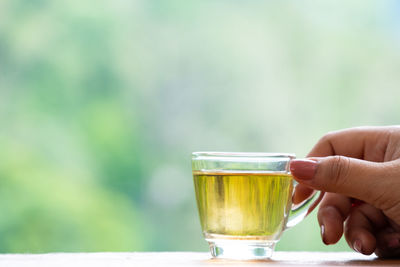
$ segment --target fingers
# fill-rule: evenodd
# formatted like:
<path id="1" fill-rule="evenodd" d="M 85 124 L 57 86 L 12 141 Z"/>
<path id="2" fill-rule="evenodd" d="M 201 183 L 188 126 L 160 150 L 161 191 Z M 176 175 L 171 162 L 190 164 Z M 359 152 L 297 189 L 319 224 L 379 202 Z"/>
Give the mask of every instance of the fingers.
<path id="1" fill-rule="evenodd" d="M 390 207 L 390 196 L 386 193 L 391 192 L 396 193 L 400 188 L 400 162 L 392 162 L 378 163 L 355 159 L 342 156 L 331 156 L 323 158 L 317 158 L 313 160 L 292 160 L 290 164 L 291 173 L 298 182 L 306 186 L 316 189 L 324 191 L 342 194 L 346 196 L 356 198 L 372 204 L 378 208 L 387 209 Z"/>
<path id="2" fill-rule="evenodd" d="M 312 159 L 291 161 L 290 170 L 294 177 L 300 184 L 298 193 L 294 194 L 293 201 L 300 201 L 309 194 L 311 188 L 328 192 L 321 203 L 318 215 L 318 220 L 321 226 L 322 238 L 326 244 L 336 243 L 341 237 L 344 230 L 347 241 L 351 247 L 364 254 L 370 254 L 375 251 L 379 256 L 400 256 L 400 233 L 394 229 L 389 233 L 382 230 L 389 227 L 392 218 L 392 225 L 400 225 L 400 201 L 397 196 L 400 189 L 400 160 L 396 151 L 390 148 L 389 142 L 396 148 L 392 141 L 393 134 L 400 133 L 400 127 L 363 127 L 361 128 L 353 128 L 327 134 L 317 143 L 307 156 Z M 362 204 L 356 207 L 352 207 L 351 198 L 356 198 L 372 205 Z M 345 221 L 345 229 L 342 228 Z"/>
<path id="3" fill-rule="evenodd" d="M 390 258 L 391 257 L 400 257 L 400 225 L 394 222 L 393 220 L 387 219 L 388 225 L 384 228 L 377 232 L 376 236 L 377 242 L 377 247 L 375 251 L 376 255 L 380 257 Z"/>
<path id="4" fill-rule="evenodd" d="M 376 255 L 380 257 L 388 258 L 393 257 L 397 257 L 397 259 L 400 255 L 400 233 L 398 232 L 394 232 L 392 228 L 386 228 L 378 233 L 377 236 L 377 247 L 375 251 Z"/>
<path id="5" fill-rule="evenodd" d="M 353 208 L 346 222 L 345 227 L 345 234 L 346 240 L 350 246 L 356 251 L 366 255 L 372 254 L 376 249 L 377 245 L 377 241 L 375 236 L 376 232 L 383 228 L 387 223 L 386 219 L 380 210 L 370 205 L 366 204 L 363 204 L 354 208 Z"/>
<path id="6" fill-rule="evenodd" d="M 340 239 L 343 233 L 343 226 L 344 222 L 349 214 L 351 210 L 351 203 L 350 199 L 342 195 L 331 193 L 326 193 L 320 205 L 318 213 L 318 221 L 320 225 L 321 229 L 321 235 L 322 239 L 325 244 L 333 244 L 337 243 Z"/>
<path id="7" fill-rule="evenodd" d="M 389 139 L 392 127 L 358 127 L 356 128 L 347 129 L 329 133 L 320 139 L 307 156 L 308 157 L 322 157 L 334 155 L 341 155 L 354 158 L 363 159 L 376 162 L 380 162 L 384 161 L 385 152 Z"/>

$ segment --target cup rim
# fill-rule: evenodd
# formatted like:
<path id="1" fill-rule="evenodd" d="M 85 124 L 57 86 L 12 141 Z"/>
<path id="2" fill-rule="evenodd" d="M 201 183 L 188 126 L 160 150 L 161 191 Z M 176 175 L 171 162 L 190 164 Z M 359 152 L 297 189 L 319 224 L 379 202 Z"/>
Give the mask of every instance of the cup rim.
<path id="1" fill-rule="evenodd" d="M 258 152 L 228 152 L 206 151 L 197 151 L 199 152 L 194 152 L 192 153 L 192 157 L 193 159 L 197 158 L 206 157 L 230 157 L 235 158 L 239 157 L 252 158 L 286 158 L 295 159 L 296 157 L 294 153 L 290 153 Z"/>

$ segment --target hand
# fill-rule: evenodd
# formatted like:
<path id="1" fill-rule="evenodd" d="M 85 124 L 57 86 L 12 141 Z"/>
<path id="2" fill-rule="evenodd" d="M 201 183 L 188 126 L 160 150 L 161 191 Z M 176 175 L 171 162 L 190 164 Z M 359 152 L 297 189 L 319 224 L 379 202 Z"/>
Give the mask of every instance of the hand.
<path id="1" fill-rule="evenodd" d="M 310 188 L 327 192 L 322 199 L 318 213 L 318 219 L 321 229 L 322 238 L 325 244 L 333 244 L 339 241 L 343 233 L 350 247 L 359 252 L 368 255 L 374 252 L 381 257 L 400 257 L 400 127 L 368 127 L 354 128 L 330 133 L 324 136 L 315 146 L 308 155 L 308 160 L 292 160 L 290 168 L 293 176 L 299 182 L 294 199 L 298 202 L 310 195 Z"/>

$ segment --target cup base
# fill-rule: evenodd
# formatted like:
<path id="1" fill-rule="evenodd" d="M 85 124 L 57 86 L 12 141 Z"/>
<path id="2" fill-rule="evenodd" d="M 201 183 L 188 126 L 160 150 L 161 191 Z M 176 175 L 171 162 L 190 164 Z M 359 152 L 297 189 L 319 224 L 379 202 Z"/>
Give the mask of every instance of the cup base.
<path id="1" fill-rule="evenodd" d="M 276 244 L 276 242 L 262 242 L 264 243 L 256 242 L 255 243 L 236 241 L 225 241 L 221 242 L 209 241 L 208 240 L 211 253 L 214 258 L 230 259 L 243 260 L 260 260 L 267 259 L 271 258 L 273 252 Z"/>

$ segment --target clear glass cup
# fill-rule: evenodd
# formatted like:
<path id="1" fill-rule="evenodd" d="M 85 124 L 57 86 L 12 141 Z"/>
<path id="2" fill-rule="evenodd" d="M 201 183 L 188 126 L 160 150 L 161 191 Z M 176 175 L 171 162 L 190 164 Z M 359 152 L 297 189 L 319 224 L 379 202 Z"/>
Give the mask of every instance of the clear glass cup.
<path id="1" fill-rule="evenodd" d="M 307 199 L 301 203 L 294 205 L 292 201 L 293 194 L 296 183 L 291 174 L 289 168 L 290 160 L 296 157 L 292 154 L 270 153 L 239 153 L 217 152 L 193 152 L 192 157 L 192 169 L 197 203 L 201 225 L 204 237 L 209 244 L 212 256 L 218 258 L 241 259 L 263 259 L 270 258 L 276 244 L 279 240 L 284 230 L 300 222 L 311 210 L 310 206 L 316 197 L 315 192 Z"/>

